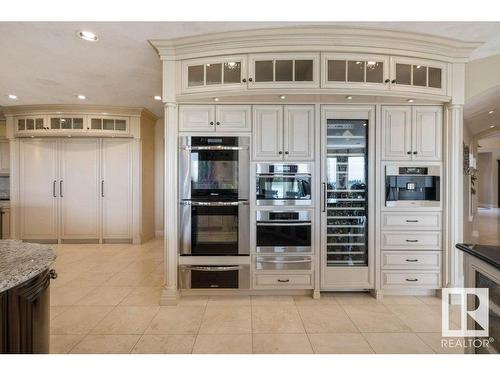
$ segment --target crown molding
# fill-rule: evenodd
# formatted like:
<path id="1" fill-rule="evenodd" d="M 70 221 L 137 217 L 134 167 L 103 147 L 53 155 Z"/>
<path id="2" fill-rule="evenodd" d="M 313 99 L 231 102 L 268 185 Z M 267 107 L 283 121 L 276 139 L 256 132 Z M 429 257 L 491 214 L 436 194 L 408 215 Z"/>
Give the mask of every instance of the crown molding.
<path id="1" fill-rule="evenodd" d="M 145 108 L 135 107 L 104 106 L 100 105 L 66 105 L 50 104 L 48 105 L 22 105 L 6 107 L 3 107 L 3 112 L 5 116 L 13 116 L 39 114 L 92 114 L 121 116 L 134 117 L 145 117 L 155 121 L 160 118 Z"/>
<path id="2" fill-rule="evenodd" d="M 151 45 L 156 49 L 162 60 L 194 58 L 220 55 L 263 52 L 322 51 L 320 52 L 338 51 L 364 53 L 373 53 L 425 57 L 450 62 L 467 62 L 473 50 L 481 46 L 483 42 L 468 42 L 425 34 L 413 33 L 376 29 L 327 26 L 312 26 L 237 31 L 207 34 L 163 40 L 150 40 Z"/>

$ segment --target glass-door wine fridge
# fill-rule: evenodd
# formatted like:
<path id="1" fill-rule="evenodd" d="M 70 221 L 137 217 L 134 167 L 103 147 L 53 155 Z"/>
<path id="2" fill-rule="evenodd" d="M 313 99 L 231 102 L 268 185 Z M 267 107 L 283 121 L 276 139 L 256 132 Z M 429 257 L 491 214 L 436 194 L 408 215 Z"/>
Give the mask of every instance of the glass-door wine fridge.
<path id="1" fill-rule="evenodd" d="M 374 109 L 370 107 L 331 106 L 324 109 L 323 159 L 322 240 L 322 285 L 323 289 L 352 288 L 368 289 L 373 287 L 373 261 L 371 241 L 372 211 L 372 186 L 374 182 L 372 178 L 372 134 L 374 126 Z"/>

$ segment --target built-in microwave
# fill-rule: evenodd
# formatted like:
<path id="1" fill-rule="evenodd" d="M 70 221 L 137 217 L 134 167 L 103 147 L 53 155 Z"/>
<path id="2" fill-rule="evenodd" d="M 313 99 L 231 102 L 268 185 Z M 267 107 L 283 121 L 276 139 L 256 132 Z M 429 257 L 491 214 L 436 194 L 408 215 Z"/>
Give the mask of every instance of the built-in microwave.
<path id="1" fill-rule="evenodd" d="M 385 201 L 386 207 L 440 207 L 440 193 L 441 187 L 440 170 L 440 166 L 411 166 L 387 165 L 385 168 Z"/>
<path id="2" fill-rule="evenodd" d="M 311 164 L 307 163 L 289 164 L 291 163 L 258 163 L 256 166 L 256 204 L 259 206 L 280 206 L 311 205 L 312 200 L 311 195 L 312 168 Z"/>

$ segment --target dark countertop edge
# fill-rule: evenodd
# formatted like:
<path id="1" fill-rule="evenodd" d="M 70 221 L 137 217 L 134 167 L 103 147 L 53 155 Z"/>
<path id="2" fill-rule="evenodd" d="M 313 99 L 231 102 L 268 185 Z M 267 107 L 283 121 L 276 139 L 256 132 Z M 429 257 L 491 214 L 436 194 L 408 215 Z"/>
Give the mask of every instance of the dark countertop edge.
<path id="1" fill-rule="evenodd" d="M 470 244 L 460 243 L 455 245 L 456 248 L 465 252 L 481 260 L 494 267 L 498 270 L 500 270 L 500 246 L 484 245 L 476 245 Z M 496 252 L 496 254 L 493 253 Z"/>

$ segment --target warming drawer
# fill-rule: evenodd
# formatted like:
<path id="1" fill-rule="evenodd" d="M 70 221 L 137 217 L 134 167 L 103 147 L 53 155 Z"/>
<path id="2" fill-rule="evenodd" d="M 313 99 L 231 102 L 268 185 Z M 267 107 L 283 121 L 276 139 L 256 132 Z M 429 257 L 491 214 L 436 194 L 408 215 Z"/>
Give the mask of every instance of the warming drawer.
<path id="1" fill-rule="evenodd" d="M 296 256 L 256 256 L 256 271 L 286 271 L 293 270 L 308 271 L 312 270 L 312 257 L 308 256 L 302 256 L 304 257 Z"/>

